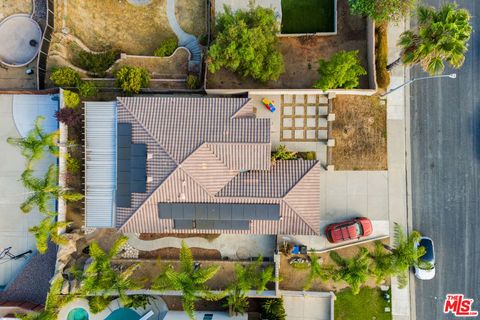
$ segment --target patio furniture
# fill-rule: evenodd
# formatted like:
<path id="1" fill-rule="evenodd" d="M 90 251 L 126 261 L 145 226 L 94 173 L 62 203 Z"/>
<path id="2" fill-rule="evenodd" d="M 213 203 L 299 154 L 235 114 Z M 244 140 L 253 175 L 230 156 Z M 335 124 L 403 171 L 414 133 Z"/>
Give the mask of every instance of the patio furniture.
<path id="1" fill-rule="evenodd" d="M 304 245 L 297 245 L 293 246 L 293 248 L 291 252 L 293 254 L 307 254 L 307 247 Z"/>

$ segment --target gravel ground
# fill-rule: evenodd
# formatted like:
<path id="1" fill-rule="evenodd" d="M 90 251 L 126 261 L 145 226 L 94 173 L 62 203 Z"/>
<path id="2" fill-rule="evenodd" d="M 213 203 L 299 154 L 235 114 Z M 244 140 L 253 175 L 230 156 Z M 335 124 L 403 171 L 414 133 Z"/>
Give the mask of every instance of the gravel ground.
<path id="1" fill-rule="evenodd" d="M 44 304 L 50 285 L 49 281 L 53 276 L 56 259 L 57 246 L 51 243 L 46 254 L 38 254 L 32 258 L 23 271 L 18 276 L 11 285 L 6 292 L 0 292 L 0 302 L 7 301 L 15 301 L 30 302 L 38 304 Z"/>
<path id="2" fill-rule="evenodd" d="M 32 17 L 40 26 L 43 32 L 45 30 L 46 22 L 46 16 L 47 6 L 46 1 L 48 0 L 34 0 L 35 3 L 34 10 Z"/>

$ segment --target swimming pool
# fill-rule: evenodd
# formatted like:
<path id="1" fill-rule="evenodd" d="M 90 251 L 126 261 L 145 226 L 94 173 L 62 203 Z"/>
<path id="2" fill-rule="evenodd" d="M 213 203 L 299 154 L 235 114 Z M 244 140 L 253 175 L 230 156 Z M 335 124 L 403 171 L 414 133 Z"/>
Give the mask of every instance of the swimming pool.
<path id="1" fill-rule="evenodd" d="M 88 320 L 89 318 L 88 313 L 85 309 L 81 308 L 74 308 L 68 313 L 67 320 Z"/>
<path id="2" fill-rule="evenodd" d="M 121 308 L 112 312 L 105 320 L 139 320 L 140 316 L 133 310 L 128 308 Z"/>

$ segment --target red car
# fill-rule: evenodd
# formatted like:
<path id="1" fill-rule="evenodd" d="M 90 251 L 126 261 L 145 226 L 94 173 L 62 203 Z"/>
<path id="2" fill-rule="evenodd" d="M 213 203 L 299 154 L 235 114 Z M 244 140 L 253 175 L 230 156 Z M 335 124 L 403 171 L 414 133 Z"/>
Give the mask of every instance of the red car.
<path id="1" fill-rule="evenodd" d="M 371 235 L 373 230 L 371 221 L 367 218 L 363 217 L 358 217 L 347 221 L 331 224 L 327 226 L 325 231 L 327 239 L 331 243 L 335 243 L 344 241 L 357 239 Z"/>

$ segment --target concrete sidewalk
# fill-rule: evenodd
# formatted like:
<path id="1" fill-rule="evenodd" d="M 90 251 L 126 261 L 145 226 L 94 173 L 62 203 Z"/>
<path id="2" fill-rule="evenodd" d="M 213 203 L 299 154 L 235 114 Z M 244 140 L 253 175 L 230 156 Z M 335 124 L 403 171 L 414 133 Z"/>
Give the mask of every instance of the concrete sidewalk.
<path id="1" fill-rule="evenodd" d="M 392 93 L 387 96 L 387 126 L 388 136 L 387 140 L 388 156 L 388 178 L 390 226 L 390 231 L 392 236 L 394 223 L 398 223 L 406 230 L 408 222 L 407 187 L 407 163 L 409 148 L 409 93 L 408 88 L 402 88 Z M 398 289 L 397 284 L 397 278 L 392 278 L 392 314 L 394 320 L 415 319 L 414 314 L 411 310 L 410 295 L 410 286 L 415 284 L 411 282 L 403 289 Z M 398 39 L 400 34 L 409 27 L 409 21 L 403 21 L 396 24 L 390 23 L 388 30 L 389 62 L 395 61 L 400 56 L 400 51 L 397 45 Z M 408 70 L 402 65 L 393 69 L 391 73 L 391 81 L 390 88 L 394 88 L 408 81 L 409 77 Z M 393 236 L 390 240 L 393 242 Z"/>

